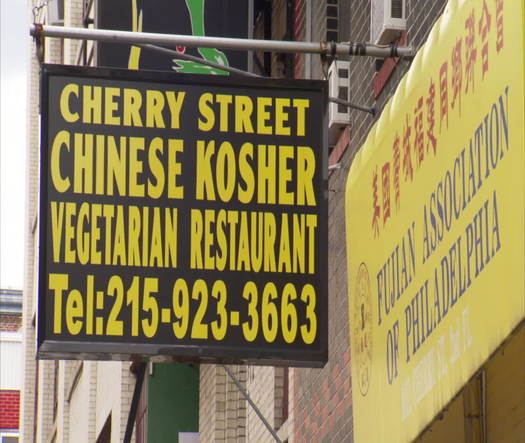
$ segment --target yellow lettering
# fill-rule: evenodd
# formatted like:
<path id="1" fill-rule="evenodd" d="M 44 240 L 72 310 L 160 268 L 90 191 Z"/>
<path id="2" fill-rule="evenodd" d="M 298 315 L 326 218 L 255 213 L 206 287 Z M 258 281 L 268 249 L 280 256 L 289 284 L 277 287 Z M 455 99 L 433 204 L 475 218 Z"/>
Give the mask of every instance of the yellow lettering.
<path id="1" fill-rule="evenodd" d="M 230 236 L 229 254 L 230 256 L 230 270 L 236 270 L 236 256 L 235 252 L 236 248 L 236 229 L 238 221 L 238 212 L 234 211 L 228 211 L 228 220 Z"/>
<path id="2" fill-rule="evenodd" d="M 60 260 L 61 244 L 63 224 L 64 222 L 64 202 L 59 202 L 51 201 L 51 213 L 52 229 L 53 251 L 53 261 L 57 264 Z"/>
<path id="3" fill-rule="evenodd" d="M 314 152 L 313 152 L 312 148 L 305 146 L 298 146 L 297 151 L 297 205 L 304 205 L 315 206 L 316 202 L 313 184 L 313 179 L 316 165 Z"/>
<path id="4" fill-rule="evenodd" d="M 104 182 L 105 172 L 104 174 L 105 166 L 104 164 L 105 160 L 105 135 L 96 135 L 96 174 L 95 181 L 96 179 L 95 187 L 95 191 L 97 195 L 104 195 Z"/>
<path id="5" fill-rule="evenodd" d="M 258 155 L 258 203 L 265 204 L 263 203 L 274 204 L 276 200 L 276 145 L 258 145 L 259 154 Z"/>
<path id="6" fill-rule="evenodd" d="M 200 114 L 204 119 L 198 118 L 198 129 L 202 131 L 210 131 L 214 126 L 215 122 L 215 118 L 213 110 L 209 104 L 213 102 L 213 95 L 210 93 L 205 93 L 200 96 L 198 105 Z"/>
<path id="7" fill-rule="evenodd" d="M 297 130 L 296 132 L 298 136 L 305 136 L 305 123 L 306 119 L 305 117 L 306 109 L 309 108 L 309 99 L 293 99 L 293 106 L 297 111 Z"/>
<path id="8" fill-rule="evenodd" d="M 294 152 L 293 153 L 294 148 L 291 146 L 279 146 L 279 204 L 292 205 L 294 204 L 294 192 L 287 192 L 288 184 L 291 180 L 292 176 L 292 172 L 288 165 L 288 160 L 293 158 Z"/>
<path id="9" fill-rule="evenodd" d="M 157 152 L 161 155 L 163 154 L 163 140 L 159 137 L 155 137 L 150 144 L 148 152 L 148 162 L 150 170 L 156 183 L 154 185 L 150 177 L 148 180 L 148 196 L 157 200 L 162 195 L 165 183 L 165 175 L 162 162 Z"/>
<path id="10" fill-rule="evenodd" d="M 253 103 L 251 98 L 247 96 L 236 96 L 235 101 L 235 132 L 240 133 L 254 133 L 253 126 L 251 120 L 251 116 L 253 112 Z"/>
<path id="11" fill-rule="evenodd" d="M 215 141 L 211 140 L 206 146 L 205 141 L 198 140 L 197 143 L 196 168 L 196 200 L 205 200 L 215 201 L 215 194 L 213 182 L 213 177 L 211 165 L 211 158 L 214 154 L 215 150 Z"/>
<path id="12" fill-rule="evenodd" d="M 102 120 L 101 114 L 102 92 L 102 88 L 99 86 L 93 86 L 84 85 L 83 88 L 82 100 L 83 104 L 83 109 L 82 113 L 83 119 L 83 123 L 101 124 Z"/>
<path id="13" fill-rule="evenodd" d="M 113 259 L 112 264 L 125 266 L 127 262 L 126 258 L 126 254 L 125 231 L 124 225 L 123 206 L 118 204 L 117 209 L 115 227 L 114 247 L 113 254 Z"/>
<path id="14" fill-rule="evenodd" d="M 78 213 L 77 222 L 77 227 L 76 237 L 77 243 L 77 251 L 78 259 L 81 264 L 86 264 L 89 260 L 89 250 L 90 240 L 89 233 L 85 228 L 84 224 L 89 215 L 89 203 L 83 202 L 80 206 Z"/>
<path id="15" fill-rule="evenodd" d="M 129 142 L 130 155 L 129 158 L 129 195 L 135 197 L 143 197 L 145 192 L 144 191 L 144 184 L 138 183 L 138 175 L 143 173 L 143 168 L 142 161 L 138 157 L 138 151 L 144 151 L 144 138 L 140 137 L 130 137 Z"/>
<path id="16" fill-rule="evenodd" d="M 139 208 L 136 206 L 129 206 L 128 213 L 128 224 L 129 228 L 128 233 L 128 266 L 141 266 L 141 262 L 139 246 L 139 240 L 141 228 L 141 216 Z"/>
<path id="17" fill-rule="evenodd" d="M 179 129 L 180 125 L 180 115 L 182 106 L 186 93 L 184 92 L 180 92 L 177 94 L 173 91 L 166 91 L 166 95 L 168 103 L 169 108 L 171 113 L 171 129 Z"/>
<path id="18" fill-rule="evenodd" d="M 241 216 L 239 232 L 239 244 L 238 253 L 237 270 L 250 271 L 251 267 L 250 266 L 249 243 L 247 214 L 246 211 L 241 211 Z"/>
<path id="19" fill-rule="evenodd" d="M 268 97 L 258 97 L 257 102 L 257 134 L 272 134 L 272 126 L 267 126 L 266 123 L 270 118 L 270 112 L 266 109 L 272 105 L 272 99 Z"/>
<path id="20" fill-rule="evenodd" d="M 241 147 L 239 153 L 239 173 L 246 186 L 244 189 L 239 183 L 238 187 L 238 198 L 241 203 L 248 203 L 252 200 L 255 188 L 255 179 L 253 170 L 247 159 L 248 157 L 253 161 L 253 144 L 246 142 Z"/>
<path id="21" fill-rule="evenodd" d="M 98 246 L 100 239 L 100 228 L 98 225 L 98 220 L 102 214 L 102 205 L 98 204 L 91 204 L 91 248 L 90 246 L 91 253 L 91 264 L 102 264 L 101 252 Z"/>
<path id="22" fill-rule="evenodd" d="M 70 100 L 72 93 L 78 100 L 79 90 L 79 85 L 71 83 L 66 85 L 62 91 L 60 99 L 60 108 L 62 116 L 66 122 L 71 123 L 78 122 L 79 116 L 78 112 L 71 112 L 69 105 L 70 104 Z"/>
<path id="23" fill-rule="evenodd" d="M 281 230 L 279 252 L 278 268 L 278 272 L 291 272 L 291 261 L 290 248 L 289 229 L 288 214 L 284 213 L 283 212 L 281 220 Z"/>
<path id="24" fill-rule="evenodd" d="M 203 221 L 201 212 L 197 209 L 192 209 L 191 212 L 190 246 L 190 269 L 202 269 L 203 267 L 202 251 L 201 249 L 203 232 Z"/>
<path id="25" fill-rule="evenodd" d="M 216 102 L 220 104 L 219 111 L 220 120 L 219 125 L 219 130 L 222 132 L 227 132 L 229 128 L 228 111 L 229 106 L 232 102 L 232 96 L 223 94 L 217 94 L 216 98 Z"/>
<path id="26" fill-rule="evenodd" d="M 223 141 L 217 153 L 216 168 L 217 171 L 222 171 L 216 177 L 217 192 L 220 199 L 224 202 L 229 202 L 235 189 L 236 175 L 236 169 L 235 154 L 232 145 L 227 141 Z"/>
<path id="27" fill-rule="evenodd" d="M 63 178 L 60 171 L 60 151 L 63 145 L 69 152 L 70 134 L 66 131 L 62 130 L 56 135 L 52 145 L 51 154 L 51 166 L 50 164 L 52 182 L 57 192 L 62 193 L 66 192 L 70 186 L 70 182 L 69 177 Z"/>
<path id="28" fill-rule="evenodd" d="M 308 272 L 312 275 L 315 271 L 315 230 L 317 226 L 317 215 L 313 214 L 306 214 L 306 223 L 308 231 L 308 241 L 309 245 L 308 256 L 309 261 Z"/>
<path id="29" fill-rule="evenodd" d="M 147 106 L 146 111 L 146 127 L 150 128 L 153 127 L 161 128 L 165 128 L 164 119 L 163 121 L 162 111 L 165 105 L 165 100 L 163 95 L 160 91 L 156 90 L 146 90 L 146 102 Z"/>
<path id="30" fill-rule="evenodd" d="M 143 231 L 142 235 L 143 241 L 143 245 L 142 251 L 143 255 L 142 262 L 146 266 L 148 262 L 149 250 L 149 207 L 143 207 L 143 212 L 142 223 Z"/>
<path id="31" fill-rule="evenodd" d="M 64 228 L 65 236 L 65 263 L 75 263 L 75 250 L 71 248 L 71 244 L 75 234 L 72 220 L 76 213 L 76 204 L 72 202 L 66 202 L 65 213 L 65 230 Z"/>
<path id="32" fill-rule="evenodd" d="M 119 195 L 125 195 L 126 191 L 126 137 L 120 137 L 120 143 L 118 148 L 113 136 L 108 136 L 107 159 L 107 195 L 113 196 L 114 192 L 113 189 L 115 181 L 117 186 Z"/>
<path id="33" fill-rule="evenodd" d="M 177 139 L 169 139 L 168 142 L 168 198 L 181 199 L 184 197 L 184 189 L 182 185 L 177 185 L 177 178 L 182 174 L 182 166 L 180 162 L 177 158 L 177 154 L 183 151 L 184 147 L 183 144 L 183 140 Z"/>
<path id="34" fill-rule="evenodd" d="M 169 267 L 176 268 L 177 266 L 178 221 L 178 212 L 177 208 L 171 208 L 172 212 L 170 216 L 170 208 L 165 208 L 165 234 L 164 238 L 165 242 L 164 250 L 165 254 L 164 263 L 165 267 Z"/>
<path id="35" fill-rule="evenodd" d="M 205 210 L 204 217 L 204 269 L 214 269 L 214 257 L 211 253 L 211 248 L 213 244 L 212 226 L 215 222 L 215 210 Z"/>
<path id="36" fill-rule="evenodd" d="M 275 135 L 291 135 L 291 130 L 289 126 L 284 126 L 284 123 L 288 122 L 289 114 L 283 109 L 290 106 L 290 99 L 286 98 L 275 98 Z"/>
<path id="37" fill-rule="evenodd" d="M 160 213 L 160 207 L 153 207 L 153 214 L 152 233 L 150 247 L 150 255 L 149 266 L 163 267 L 163 261 L 161 241 Z"/>
<path id="38" fill-rule="evenodd" d="M 292 257 L 293 262 L 292 263 L 293 272 L 297 272 L 304 273 L 305 271 L 305 214 L 293 214 L 293 247 L 294 251 Z"/>
<path id="39" fill-rule="evenodd" d="M 105 219 L 105 265 L 112 265 L 112 242 L 113 238 L 112 233 L 112 222 L 114 215 L 114 205 L 104 205 L 103 210 L 103 215 Z"/>
<path id="40" fill-rule="evenodd" d="M 93 192 L 93 134 L 74 133 L 74 193 L 87 193 L 89 194 Z"/>
<path id="41" fill-rule="evenodd" d="M 140 109 L 142 105 L 142 96 L 139 90 L 126 88 L 123 91 L 123 126 L 129 126 L 142 127 L 143 125 L 142 120 L 140 114 Z"/>
<path id="42" fill-rule="evenodd" d="M 67 298 L 66 305 L 66 322 L 67 328 L 70 334 L 75 335 L 79 334 L 83 326 L 83 322 L 80 318 L 83 314 L 84 309 L 82 295 L 78 290 L 74 289 L 75 290 L 71 290 Z"/>
<path id="43" fill-rule="evenodd" d="M 252 233 L 251 238 L 250 250 L 251 254 L 251 267 L 253 272 L 259 272 L 261 268 L 263 259 L 264 245 L 264 234 L 263 230 L 264 222 L 264 212 L 257 212 L 259 213 L 251 212 L 251 226 L 252 224 L 251 233 Z"/>
<path id="44" fill-rule="evenodd" d="M 49 289 L 54 292 L 54 310 L 53 329 L 53 333 L 58 334 L 62 333 L 62 309 L 63 291 L 68 289 L 68 274 L 59 274 L 49 273 Z"/>
<path id="45" fill-rule="evenodd" d="M 220 271 L 224 270 L 226 265 L 227 259 L 227 240 L 226 235 L 224 229 L 227 221 L 226 218 L 226 214 L 227 214 L 225 210 L 219 210 L 216 219 L 217 245 L 218 247 L 215 256 L 215 263 L 216 269 Z"/>
<path id="46" fill-rule="evenodd" d="M 265 249 L 264 260 L 264 269 L 268 272 L 276 272 L 276 265 L 275 250 L 274 246 L 276 237 L 276 225 L 275 214 L 266 211 L 264 219 L 264 245 Z"/>
<path id="47" fill-rule="evenodd" d="M 118 108 L 118 104 L 115 100 L 115 98 L 120 96 L 120 88 L 106 87 L 105 90 L 105 104 L 104 121 L 106 125 L 120 125 L 120 116 L 115 116 L 114 113 Z"/>

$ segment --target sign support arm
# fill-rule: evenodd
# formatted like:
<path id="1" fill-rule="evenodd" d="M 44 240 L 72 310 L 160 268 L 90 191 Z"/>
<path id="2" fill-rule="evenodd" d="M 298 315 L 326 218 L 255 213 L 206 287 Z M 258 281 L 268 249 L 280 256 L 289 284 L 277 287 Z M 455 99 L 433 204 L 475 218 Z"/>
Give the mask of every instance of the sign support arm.
<path id="1" fill-rule="evenodd" d="M 264 416 L 255 404 L 251 398 L 248 393 L 236 378 L 232 371 L 226 365 L 222 365 L 228 375 L 234 383 L 258 416 L 275 440 L 277 443 L 282 443 L 276 432 L 273 428 L 268 422 Z"/>
<path id="2" fill-rule="evenodd" d="M 410 57 L 414 55 L 412 47 L 392 45 L 376 45 L 367 43 L 303 42 L 213 37 L 167 34 L 80 28 L 34 24 L 30 26 L 30 34 L 35 37 L 48 37 L 82 39 L 120 43 L 126 43 L 135 45 L 142 44 L 153 44 L 157 45 L 197 47 L 239 50 L 248 50 L 287 53 L 315 53 L 334 56 L 369 56 L 381 58 L 396 57 Z"/>
<path id="3" fill-rule="evenodd" d="M 129 443 L 131 439 L 135 422 L 138 405 L 141 393 L 146 370 L 147 364 L 146 362 L 140 362 L 135 368 L 131 367 L 133 368 L 136 375 L 136 381 L 129 413 L 123 443 Z"/>

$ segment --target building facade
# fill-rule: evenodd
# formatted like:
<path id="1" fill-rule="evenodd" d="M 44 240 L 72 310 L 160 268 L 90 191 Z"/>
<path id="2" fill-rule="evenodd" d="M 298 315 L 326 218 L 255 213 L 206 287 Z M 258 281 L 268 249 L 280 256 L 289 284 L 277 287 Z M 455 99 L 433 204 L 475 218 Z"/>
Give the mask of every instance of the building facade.
<path id="1" fill-rule="evenodd" d="M 348 277 L 347 262 L 354 251 L 346 242 L 345 209 L 345 191 L 350 168 L 374 125 L 381 122 L 381 115 L 412 63 L 411 59 L 397 58 L 348 57 L 335 60 L 314 55 L 267 54 L 255 53 L 253 63 L 255 72 L 277 78 L 328 79 L 336 74 L 339 79 L 332 95 L 374 111 L 368 112 L 339 106 L 330 116 L 328 251 L 329 360 L 322 369 L 313 369 L 234 365 L 228 367 L 282 442 L 354 442 L 355 398 L 359 395 L 359 383 L 350 377 L 353 363 L 350 337 L 353 321 L 349 317 L 349 306 L 354 296 Z M 38 159 L 39 153 L 38 94 L 39 53 L 42 61 L 67 64 L 95 64 L 97 47 L 74 40 L 46 39 L 45 48 L 34 46 L 32 53 L 28 127 L 28 198 L 29 204 L 26 240 L 27 263 L 24 293 L 24 354 L 25 368 L 22 395 L 20 436 L 27 442 L 121 441 L 124 437 L 137 378 L 130 362 L 35 360 L 35 328 L 38 234 Z M 275 439 L 221 364 L 149 363 L 135 420 L 133 441 L 267 442 Z M 428 443 L 445 441 L 472 442 L 520 442 L 525 434 L 525 329 L 523 319 L 473 373 L 466 376 L 464 384 L 429 421 L 423 423 L 415 441 Z M 254 2 L 253 37 L 278 40 L 374 42 L 373 7 L 390 3 L 377 0 L 264 0 Z M 383 43 L 397 43 L 419 49 L 426 41 L 434 25 L 447 8 L 446 0 L 406 0 L 399 3 L 406 22 L 405 27 L 385 36 Z M 64 0 L 62 17 L 54 18 L 46 8 L 38 9 L 37 22 L 54 23 L 57 19 L 67 26 L 93 27 L 96 22 L 96 4 L 79 0 Z M 473 3 L 477 13 L 486 9 L 493 15 L 492 27 L 498 28 L 497 7 L 524 9 L 522 0 L 480 0 Z M 481 41 L 484 32 L 479 22 L 475 36 Z M 386 419 L 375 416 L 378 426 Z M 480 45 L 478 62 L 483 59 Z M 35 7 L 44 4 L 34 0 Z"/>
<path id="2" fill-rule="evenodd" d="M 0 289 L 0 406 L 0 442 L 18 443 L 20 419 L 19 415 L 20 405 L 20 394 L 22 382 L 22 336 L 21 332 L 22 320 L 22 290 Z"/>

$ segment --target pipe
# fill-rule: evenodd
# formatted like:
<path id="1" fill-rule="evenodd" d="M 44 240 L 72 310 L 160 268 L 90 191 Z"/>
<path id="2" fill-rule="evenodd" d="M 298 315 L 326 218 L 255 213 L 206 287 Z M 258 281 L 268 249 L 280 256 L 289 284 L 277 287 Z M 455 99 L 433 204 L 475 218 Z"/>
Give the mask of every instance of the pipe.
<path id="1" fill-rule="evenodd" d="M 345 100 L 334 97 L 328 97 L 328 101 L 335 103 L 340 104 L 347 107 L 365 112 L 370 114 L 375 117 L 377 110 L 373 107 L 369 107 L 361 105 L 354 104 Z"/>
<path id="2" fill-rule="evenodd" d="M 136 418 L 137 411 L 139 402 L 146 369 L 148 363 L 140 362 L 135 364 L 135 367 L 133 363 L 131 368 L 132 372 L 135 372 L 136 378 L 135 386 L 129 412 L 128 417 L 123 443 L 130 443 Z"/>
<path id="3" fill-rule="evenodd" d="M 34 24 L 30 28 L 30 34 L 35 37 L 46 37 L 84 39 L 117 43 L 166 45 L 171 46 L 203 47 L 223 49 L 264 51 L 282 53 L 315 53 L 333 56 L 346 56 L 350 55 L 363 56 L 369 56 L 381 58 L 394 57 L 413 57 L 413 49 L 409 47 L 393 45 L 381 46 L 366 43 L 304 42 L 246 39 L 218 37 L 208 37 L 184 35 L 136 32 L 114 30 L 92 29 Z"/>
<path id="4" fill-rule="evenodd" d="M 278 443 L 282 443 L 276 432 L 273 428 L 268 422 L 262 413 L 259 409 L 255 404 L 248 393 L 236 378 L 231 370 L 226 365 L 222 365 L 224 369 L 230 378 L 242 394 L 263 423 L 274 439 Z"/>

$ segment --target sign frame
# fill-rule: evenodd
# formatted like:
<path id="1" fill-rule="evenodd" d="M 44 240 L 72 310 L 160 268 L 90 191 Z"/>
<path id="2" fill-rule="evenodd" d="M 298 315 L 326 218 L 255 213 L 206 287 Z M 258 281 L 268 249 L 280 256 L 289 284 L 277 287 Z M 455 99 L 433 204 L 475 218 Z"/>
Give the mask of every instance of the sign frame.
<path id="1" fill-rule="evenodd" d="M 67 359 L 128 360 L 132 358 L 150 358 L 154 361 L 190 361 L 210 363 L 243 363 L 282 366 L 323 367 L 328 357 L 328 256 L 327 252 L 328 212 L 327 100 L 327 82 L 312 80 L 301 81 L 248 78 L 236 79 L 220 76 L 188 75 L 157 71 L 134 71 L 118 69 L 52 65 L 43 65 L 41 73 L 41 119 L 39 233 L 37 359 Z M 253 87 L 273 90 L 284 89 L 293 91 L 301 90 L 318 94 L 325 99 L 320 106 L 323 111 L 319 126 L 321 146 L 313 146 L 314 150 L 320 149 L 321 153 L 315 155 L 322 160 L 316 167 L 316 174 L 320 175 L 322 189 L 315 191 L 319 198 L 315 209 L 319 215 L 318 238 L 316 257 L 320 284 L 317 288 L 317 304 L 318 338 L 315 349 L 263 348 L 254 345 L 237 347 L 205 344 L 123 343 L 118 341 L 76 340 L 54 340 L 47 336 L 46 328 L 52 319 L 46 317 L 46 310 L 52 302 L 48 289 L 48 269 L 47 262 L 51 260 L 50 244 L 47 245 L 49 216 L 48 202 L 49 168 L 48 150 L 51 146 L 48 110 L 51 104 L 48 83 L 53 76 L 65 76 L 72 79 L 85 77 L 98 80 L 110 79 L 114 81 L 135 81 L 141 83 L 161 83 L 165 84 L 237 88 L 242 87 Z"/>

